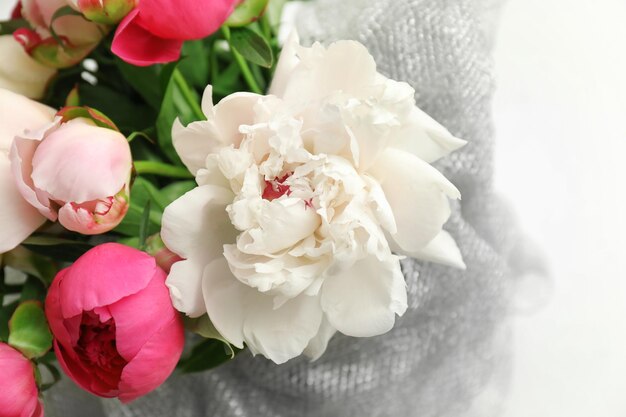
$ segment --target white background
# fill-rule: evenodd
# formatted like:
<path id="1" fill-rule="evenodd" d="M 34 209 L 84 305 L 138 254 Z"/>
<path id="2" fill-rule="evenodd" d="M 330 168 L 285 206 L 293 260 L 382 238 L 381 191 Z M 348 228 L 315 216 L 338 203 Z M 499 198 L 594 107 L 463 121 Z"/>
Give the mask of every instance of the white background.
<path id="1" fill-rule="evenodd" d="M 505 417 L 626 417 L 626 193 L 626 0 L 508 0 L 500 20 L 495 56 L 498 86 L 494 107 L 495 124 L 497 129 L 496 186 L 513 203 L 526 230 L 546 252 L 552 274 L 550 284 L 538 282 L 529 286 L 530 292 L 544 293 L 552 286 L 551 298 L 541 310 L 515 317 L 515 366 L 510 396 Z M 0 16 L 7 16 L 13 0 L 0 0 Z"/>

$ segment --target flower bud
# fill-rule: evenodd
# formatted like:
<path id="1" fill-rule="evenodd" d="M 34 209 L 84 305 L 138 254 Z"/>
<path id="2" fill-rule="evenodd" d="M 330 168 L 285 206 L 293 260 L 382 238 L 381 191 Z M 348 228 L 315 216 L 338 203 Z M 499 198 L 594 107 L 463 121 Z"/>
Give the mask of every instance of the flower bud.
<path id="1" fill-rule="evenodd" d="M 14 32 L 14 36 L 22 45 L 28 54 L 44 65 L 55 68 L 65 68 L 75 65 L 87 56 L 107 33 L 107 27 L 85 20 L 82 16 L 72 15 L 65 15 L 55 19 L 55 13 L 60 9 L 67 6 L 66 0 L 22 0 L 22 6 L 21 13 L 34 29 L 22 28 Z"/>
<path id="2" fill-rule="evenodd" d="M 117 397 L 124 402 L 129 402 L 155 389 L 172 373 L 181 355 L 184 343 L 184 329 L 181 319 L 173 307 L 165 283 L 166 273 L 157 266 L 154 258 L 138 250 L 115 243 L 108 243 L 93 248 L 82 256 L 70 267 L 60 272 L 53 281 L 46 300 L 46 313 L 54 338 L 55 351 L 60 364 L 68 376 L 84 389 L 96 395 L 109 398 Z"/>
<path id="3" fill-rule="evenodd" d="M 171 251 L 167 248 L 159 235 L 155 234 L 147 239 L 146 244 L 146 252 L 155 257 L 157 264 L 167 273 L 169 273 L 173 264 L 184 259 Z"/>
<path id="4" fill-rule="evenodd" d="M 132 167 L 132 157 L 127 140 L 106 117 L 92 109 L 84 108 L 66 108 L 58 113 L 54 121 L 38 131 L 30 131 L 15 137 L 10 154 L 13 174 L 22 197 L 52 222 L 57 220 L 69 230 L 88 235 L 106 233 L 119 224 L 128 210 L 129 202 L 129 189 Z"/>
<path id="5" fill-rule="evenodd" d="M 83 13 L 86 18 L 94 22 L 110 25 L 118 24 L 136 5 L 136 0 L 67 0 L 70 5 L 77 10 Z"/>
<path id="6" fill-rule="evenodd" d="M 38 391 L 35 379 L 34 365 L 19 352 L 10 346 L 4 343 L 0 343 L 0 368 L 1 372 L 0 383 L 0 415 L 3 417 L 43 417 L 43 408 L 38 396 Z"/>

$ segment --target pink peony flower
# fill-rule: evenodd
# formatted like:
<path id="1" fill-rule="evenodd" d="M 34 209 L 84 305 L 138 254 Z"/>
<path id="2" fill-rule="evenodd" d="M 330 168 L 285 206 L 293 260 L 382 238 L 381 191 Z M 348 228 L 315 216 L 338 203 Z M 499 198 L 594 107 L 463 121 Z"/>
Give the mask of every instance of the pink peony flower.
<path id="1" fill-rule="evenodd" d="M 43 417 L 44 414 L 42 405 L 38 397 L 38 391 L 36 383 L 33 364 L 19 352 L 5 343 L 0 343 L 0 368 L 1 372 L 0 381 L 0 416 L 5 417 Z"/>
<path id="2" fill-rule="evenodd" d="M 28 128 L 42 125 L 50 122 L 54 116 L 54 110 L 41 104 L 9 91 L 0 88 L 0 197 L 2 201 L 0 208 L 0 254 L 13 249 L 45 222 L 45 218 L 34 208 L 23 199 L 11 174 L 11 164 L 9 158 L 9 152 L 14 136 Z"/>
<path id="3" fill-rule="evenodd" d="M 52 222 L 58 220 L 66 229 L 89 235 L 104 233 L 111 230 L 119 224 L 128 210 L 129 200 L 129 185 L 132 168 L 132 158 L 129 145 L 125 137 L 116 130 L 97 126 L 94 120 L 81 117 L 67 121 L 63 117 L 58 117 L 39 130 L 29 131 L 15 137 L 10 154 L 13 174 L 22 197 Z"/>
<path id="4" fill-rule="evenodd" d="M 146 394 L 161 385 L 173 371 L 181 355 L 184 342 L 184 331 L 181 319 L 173 307 L 165 283 L 166 273 L 157 266 L 154 258 L 138 250 L 115 243 L 109 243 L 98 246 L 86 253 L 70 267 L 63 270 L 54 279 L 46 300 L 46 313 L 54 338 L 54 348 L 60 364 L 69 377 L 86 390 L 96 395 L 109 398 L 117 397 L 124 402 L 128 402 Z"/>
<path id="5" fill-rule="evenodd" d="M 112 45 L 112 51 L 122 59 L 134 65 L 145 66 L 157 63 L 173 62 L 179 58 L 182 45 L 185 40 L 200 39 L 214 33 L 231 14 L 239 0 L 141 0 L 133 11 L 125 17 L 118 27 Z"/>

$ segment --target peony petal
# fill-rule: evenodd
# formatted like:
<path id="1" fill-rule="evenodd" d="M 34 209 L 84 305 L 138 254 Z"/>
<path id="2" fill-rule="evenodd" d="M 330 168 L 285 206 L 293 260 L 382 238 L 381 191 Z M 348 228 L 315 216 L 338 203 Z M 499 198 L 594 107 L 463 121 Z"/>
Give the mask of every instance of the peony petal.
<path id="1" fill-rule="evenodd" d="M 282 98 L 289 102 L 301 103 L 325 98 L 331 93 L 340 91 L 346 94 L 359 97 L 375 83 L 377 76 L 375 61 L 365 46 L 356 41 L 337 41 L 325 49 L 320 44 L 315 44 L 312 48 L 306 49 L 302 48 L 298 51 L 301 61 L 291 73 Z"/>
<path id="2" fill-rule="evenodd" d="M 246 295 L 254 290 L 240 283 L 231 272 L 228 264 L 224 258 L 217 258 L 208 264 L 205 269 L 202 280 L 202 292 L 209 318 L 221 335 L 232 344 L 242 350 L 244 344 L 243 325 L 247 316 Z"/>
<path id="3" fill-rule="evenodd" d="M 210 185 L 206 185 L 192 190 L 175 201 L 166 208 L 163 214 L 161 236 L 164 242 L 169 249 L 184 258 L 191 258 L 196 254 L 208 263 L 223 253 L 223 244 L 235 242 L 236 231 L 232 226 L 225 207 L 231 203 L 234 197 L 231 191 L 227 189 Z"/>
<path id="4" fill-rule="evenodd" d="M 274 309 L 273 297 L 259 292 L 241 283 L 230 273 L 227 262 L 223 259 L 217 259 L 206 267 L 203 283 L 203 293 L 206 301 L 208 315 L 218 331 L 230 342 L 238 347 L 242 347 L 244 341 L 253 354 L 261 354 L 279 364 L 283 363 L 301 354 L 318 332 L 323 315 L 319 305 L 319 298 L 305 295 L 301 295 L 285 303 L 281 307 Z"/>
<path id="5" fill-rule="evenodd" d="M 167 278 L 166 284 L 169 289 L 172 303 L 177 310 L 184 313 L 188 316 L 193 318 L 202 316 L 206 313 L 206 309 L 204 300 L 202 296 L 202 278 L 205 264 L 203 260 L 199 259 L 191 259 L 177 262 L 173 265 Z"/>
<path id="6" fill-rule="evenodd" d="M 324 316 L 318 333 L 309 343 L 309 344 L 303 353 L 313 361 L 317 360 L 324 354 L 331 339 L 335 335 L 337 331 L 329 322 L 325 315 Z"/>
<path id="7" fill-rule="evenodd" d="M 164 38 L 184 40 L 201 39 L 217 31 L 241 0 L 220 0 L 200 1 L 200 0 L 180 2 L 180 0 L 141 0 L 136 8 L 139 12 L 139 24 L 156 35 Z"/>
<path id="8" fill-rule="evenodd" d="M 60 288 L 60 297 L 68 302 L 61 306 L 63 317 L 67 319 L 78 315 L 85 311 L 90 311 L 98 307 L 109 305 L 123 298 L 137 293 L 147 286 L 156 272 L 157 267 L 155 259 L 144 252 L 116 243 L 105 243 L 90 250 L 78 259 L 66 273 L 63 278 L 63 284 Z"/>
<path id="9" fill-rule="evenodd" d="M 382 262 L 374 256 L 370 256 L 358 261 L 349 269 L 336 275 L 327 277 L 322 288 L 321 301 L 322 308 L 330 324 L 339 331 L 349 336 L 364 337 L 376 336 L 387 332 L 393 327 L 395 320 L 395 315 L 403 315 L 407 308 L 407 299 L 406 286 L 397 256 L 390 255 L 388 259 Z"/>
<path id="10" fill-rule="evenodd" d="M 450 207 L 448 198 L 460 198 L 460 193 L 440 172 L 419 158 L 402 150 L 388 148 L 381 156 L 374 167 L 370 170 L 370 174 L 380 182 L 389 203 L 393 211 L 397 227 L 397 233 L 391 236 L 402 250 L 412 252 L 420 250 L 438 234 L 449 217 L 450 213 Z"/>
<path id="11" fill-rule="evenodd" d="M 426 261 L 433 262 L 454 267 L 461 269 L 467 269 L 461 253 L 454 239 L 449 233 L 443 230 L 423 248 L 417 251 L 413 252 L 404 251 L 400 249 L 391 248 L 397 253 Z"/>
<path id="12" fill-rule="evenodd" d="M 0 390 L 0 405 L 2 408 L 0 412 L 3 417 L 19 417 L 17 416 L 32 417 L 38 405 L 38 393 L 35 378 L 33 364 L 18 351 L 7 344 L 0 342 L 0 367 L 2 374 L 0 381 L 2 385 L 2 390 Z"/>
<path id="13" fill-rule="evenodd" d="M 117 131 L 96 126 L 85 119 L 75 119 L 61 125 L 59 128 L 48 134 L 38 147 L 33 157 L 33 168 L 32 177 L 35 187 L 50 194 L 54 199 L 69 202 L 82 203 L 114 196 L 121 190 L 129 178 L 132 165 L 132 158 L 129 145 L 125 137 Z"/>
<path id="14" fill-rule="evenodd" d="M 255 106 L 263 96 L 257 94 L 245 92 L 239 92 L 230 95 L 221 100 L 214 108 L 214 119 L 220 133 L 222 143 L 227 146 L 232 144 L 237 148 L 244 136 L 240 131 L 240 126 L 254 124 L 255 120 Z"/>
<path id="15" fill-rule="evenodd" d="M 282 49 L 271 84 L 269 91 L 269 94 L 279 97 L 283 96 L 289 82 L 291 73 L 297 66 L 300 61 L 297 55 L 298 48 L 300 47 L 300 42 L 298 34 L 296 30 L 293 30 L 290 34 Z"/>
<path id="16" fill-rule="evenodd" d="M 434 162 L 439 159 L 464 146 L 467 142 L 461 139 L 455 137 L 446 129 L 427 114 L 417 107 L 414 107 L 409 117 L 409 121 L 401 130 L 392 146 L 410 153 L 429 163 Z"/>
<path id="17" fill-rule="evenodd" d="M 43 224 L 47 220 L 43 216 L 22 197 L 16 186 L 12 176 L 10 163 L 8 159 L 4 154 L 0 153 L 0 192 L 3 202 L 0 206 L 0 253 L 8 252 L 13 249 Z"/>
<path id="18" fill-rule="evenodd" d="M 57 72 L 56 69 L 50 68 L 43 65 L 36 61 L 27 54 L 22 46 L 14 39 L 12 35 L 2 35 L 0 38 L 0 54 L 3 58 L 3 63 L 0 67 L 0 88 L 4 88 L 24 96 L 37 99 L 43 96 L 48 83 Z"/>
<path id="19" fill-rule="evenodd" d="M 225 145 L 221 141 L 220 135 L 213 121 L 201 121 L 190 123 L 187 127 L 183 126 L 179 119 L 176 119 L 172 128 L 172 137 L 174 147 L 183 162 L 192 174 L 196 175 L 199 170 L 205 168 L 205 163 L 207 156 L 211 153 L 216 152 L 218 148 Z"/>
<path id="20" fill-rule="evenodd" d="M 148 340 L 131 362 L 124 368 L 119 385 L 119 398 L 123 403 L 127 403 L 157 388 L 169 377 L 174 370 L 181 356 L 184 345 L 184 328 L 180 317 L 176 315 Z"/>
<path id="21" fill-rule="evenodd" d="M 131 296 L 122 299 L 108 306 L 110 312 L 115 321 L 116 327 L 116 348 L 120 355 L 128 362 L 132 361 L 150 337 L 156 333 L 164 326 L 177 316 L 169 296 L 169 291 L 165 285 L 166 273 L 158 267 L 154 276 L 148 285 L 141 291 Z"/>
<path id="22" fill-rule="evenodd" d="M 0 89 L 0 153 L 8 153 L 15 136 L 22 133 L 25 129 L 37 129 L 50 123 L 54 118 L 55 110 L 51 108 L 20 95 L 1 88 Z"/>
<path id="23" fill-rule="evenodd" d="M 139 10 L 135 9 L 125 17 L 119 25 L 116 31 L 111 48 L 112 52 L 125 61 L 134 65 L 141 66 L 147 66 L 158 63 L 164 63 L 176 61 L 179 58 L 183 43 L 183 40 L 166 39 L 155 35 L 141 26 L 137 22 L 137 17 Z"/>

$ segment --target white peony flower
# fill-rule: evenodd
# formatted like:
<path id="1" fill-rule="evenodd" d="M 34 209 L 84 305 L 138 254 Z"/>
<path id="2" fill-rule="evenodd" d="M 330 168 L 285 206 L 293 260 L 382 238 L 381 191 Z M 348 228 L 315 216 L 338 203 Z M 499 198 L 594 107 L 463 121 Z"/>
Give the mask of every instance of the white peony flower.
<path id="1" fill-rule="evenodd" d="M 335 331 L 360 338 L 383 334 L 393 327 L 396 315 L 402 315 L 407 307 L 407 294 L 398 254 L 464 267 L 462 257 L 452 237 L 441 228 L 450 215 L 449 198 L 461 198 L 458 190 L 430 163 L 465 144 L 416 107 L 413 90 L 408 84 L 389 80 L 377 72 L 375 62 L 364 46 L 354 41 L 340 41 L 326 48 L 318 44 L 304 49 L 293 38 L 283 51 L 269 96 L 237 92 L 213 106 L 211 86 L 206 89 L 202 105 L 208 120 L 192 123 L 185 128 L 177 121 L 173 130 L 174 144 L 184 163 L 195 175 L 199 186 L 167 207 L 163 219 L 162 239 L 171 250 L 186 260 L 174 264 L 167 281 L 176 308 L 194 318 L 207 314 L 224 338 L 241 349 L 245 343 L 252 352 L 282 363 L 303 353 L 315 359 L 321 355 Z"/>

